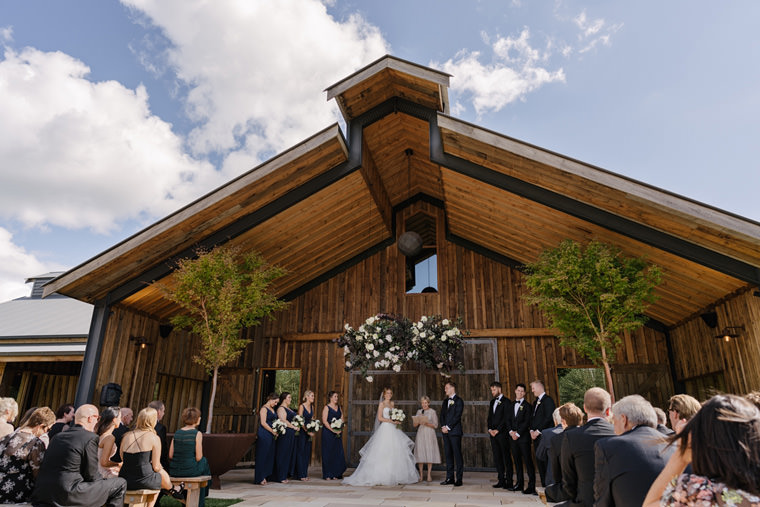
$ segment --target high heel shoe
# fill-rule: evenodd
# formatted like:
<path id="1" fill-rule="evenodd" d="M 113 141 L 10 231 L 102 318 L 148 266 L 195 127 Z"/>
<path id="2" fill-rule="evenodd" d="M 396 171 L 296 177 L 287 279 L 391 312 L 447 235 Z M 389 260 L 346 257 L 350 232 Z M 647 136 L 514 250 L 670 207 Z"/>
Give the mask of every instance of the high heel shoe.
<path id="1" fill-rule="evenodd" d="M 184 482 L 181 482 L 178 487 L 173 487 L 169 490 L 169 494 L 174 498 L 180 500 L 184 500 L 185 498 L 185 486 Z"/>

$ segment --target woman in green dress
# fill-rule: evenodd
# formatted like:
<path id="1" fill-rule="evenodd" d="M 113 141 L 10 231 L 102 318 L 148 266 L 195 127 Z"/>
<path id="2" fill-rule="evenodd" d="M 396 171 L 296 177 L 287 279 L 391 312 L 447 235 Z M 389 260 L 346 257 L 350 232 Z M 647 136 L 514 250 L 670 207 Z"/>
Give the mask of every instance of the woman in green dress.
<path id="1" fill-rule="evenodd" d="M 210 470 L 207 460 L 203 455 L 202 440 L 202 433 L 198 431 L 197 427 L 200 422 L 201 412 L 197 407 L 189 407 L 183 410 L 181 417 L 184 426 L 175 432 L 169 449 L 170 473 L 172 477 L 194 477 L 206 475 L 210 475 Z M 199 507 L 205 507 L 205 498 L 208 494 L 209 487 L 205 486 L 201 491 Z"/>

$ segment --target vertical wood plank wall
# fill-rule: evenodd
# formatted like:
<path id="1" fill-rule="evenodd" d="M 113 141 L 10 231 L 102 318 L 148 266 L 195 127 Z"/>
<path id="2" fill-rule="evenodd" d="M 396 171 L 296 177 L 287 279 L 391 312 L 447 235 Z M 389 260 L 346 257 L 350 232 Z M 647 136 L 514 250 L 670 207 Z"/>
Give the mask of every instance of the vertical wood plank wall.
<path id="1" fill-rule="evenodd" d="M 215 409 L 214 426 L 215 431 L 255 431 L 260 373 L 261 368 L 301 368 L 301 390 L 310 389 L 316 392 L 317 414 L 321 413 L 328 390 L 336 390 L 345 398 L 348 393 L 348 375 L 344 370 L 343 352 L 328 341 L 287 341 L 281 337 L 312 333 L 340 333 L 345 323 L 356 325 L 377 312 L 398 313 L 415 320 L 423 314 L 441 314 L 448 317 L 462 316 L 468 329 L 538 328 L 547 327 L 546 320 L 536 308 L 525 304 L 522 299 L 527 289 L 520 272 L 446 240 L 441 232 L 445 230 L 444 211 L 426 202 L 418 202 L 397 213 L 398 234 L 403 233 L 405 219 L 419 212 L 427 213 L 437 221 L 438 294 L 404 294 L 404 261 L 395 244 L 349 268 L 294 299 L 275 319 L 245 332 L 253 340 L 238 361 L 223 371 Z M 158 338 L 158 321 L 117 306 L 109 320 L 100 365 L 97 388 L 108 382 L 118 382 L 124 390 L 123 400 L 134 399 L 132 409 L 144 406 L 157 395 L 167 401 L 166 423 L 170 432 L 177 428 L 181 410 L 188 405 L 200 406 L 203 383 L 207 378 L 203 370 L 190 360 L 199 343 L 185 333 L 174 330 L 167 339 Z M 554 337 L 497 338 L 499 375 L 509 394 L 515 383 L 543 379 L 550 394 L 557 398 L 557 368 L 591 366 L 572 351 L 561 347 Z M 614 374 L 619 396 L 632 393 L 657 370 L 662 374 L 645 394 L 660 406 L 672 393 L 664 334 L 648 329 L 643 329 L 626 336 L 619 352 L 620 372 Z M 144 336 L 152 343 L 139 359 L 130 336 Z M 315 439 L 315 458 L 319 458 L 319 439 Z M 138 373 L 135 388 L 131 387 L 135 367 Z M 431 397 L 437 400 L 441 393 L 432 393 Z"/>
<path id="2" fill-rule="evenodd" d="M 760 297 L 754 296 L 752 289 L 721 302 L 715 309 L 718 316 L 718 325 L 712 330 L 698 316 L 676 327 L 671 331 L 676 369 L 679 379 L 686 381 L 687 391 L 702 400 L 716 390 L 740 394 L 755 390 L 760 390 Z M 745 326 L 739 337 L 727 343 L 715 338 L 725 326 Z"/>

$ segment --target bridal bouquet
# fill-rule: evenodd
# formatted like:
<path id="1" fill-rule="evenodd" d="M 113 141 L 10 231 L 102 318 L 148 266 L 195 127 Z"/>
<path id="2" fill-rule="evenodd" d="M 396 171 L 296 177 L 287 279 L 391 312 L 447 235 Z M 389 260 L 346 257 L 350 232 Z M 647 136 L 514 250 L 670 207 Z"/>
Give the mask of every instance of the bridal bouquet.
<path id="1" fill-rule="evenodd" d="M 392 408 L 391 411 L 390 415 L 390 419 L 395 422 L 402 423 L 406 419 L 406 415 L 405 414 L 402 410 L 397 408 Z M 396 426 L 400 429 L 401 425 L 402 424 L 400 424 Z"/>
<path id="2" fill-rule="evenodd" d="M 275 432 L 274 437 L 276 440 L 280 436 L 285 435 L 287 428 L 286 423 L 279 419 L 278 419 L 272 423 L 271 428 Z"/>
<path id="3" fill-rule="evenodd" d="M 331 429 L 337 432 L 336 437 L 340 439 L 340 434 L 342 431 L 344 424 L 344 422 L 342 418 L 333 418 L 330 425 Z"/>
<path id="4" fill-rule="evenodd" d="M 313 419 L 307 424 L 306 424 L 305 428 L 307 433 L 315 433 L 319 431 L 322 427 L 322 423 L 317 419 Z M 311 441 L 313 436 L 309 435 L 308 434 L 309 441 Z"/>
<path id="5" fill-rule="evenodd" d="M 299 415 L 295 415 L 290 423 L 296 428 L 296 432 L 297 431 L 304 427 L 305 423 L 303 416 Z"/>

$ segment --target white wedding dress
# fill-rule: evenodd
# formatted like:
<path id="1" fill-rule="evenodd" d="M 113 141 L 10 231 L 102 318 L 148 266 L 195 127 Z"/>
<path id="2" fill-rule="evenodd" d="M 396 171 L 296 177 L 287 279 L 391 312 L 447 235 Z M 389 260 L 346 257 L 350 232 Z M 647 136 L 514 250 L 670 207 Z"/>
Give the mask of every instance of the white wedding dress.
<path id="1" fill-rule="evenodd" d="M 392 423 L 386 422 L 381 422 L 371 437 L 360 451 L 360 463 L 351 476 L 344 479 L 343 484 L 355 486 L 365 486 L 410 484 L 418 482 L 419 476 L 416 468 L 416 464 L 412 450 L 415 443 Z M 383 418 L 390 419 L 390 408 L 384 407 L 383 412 Z"/>

